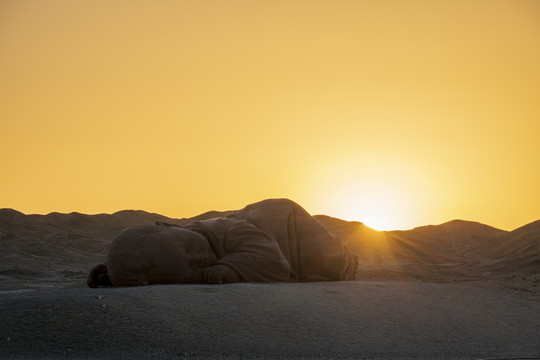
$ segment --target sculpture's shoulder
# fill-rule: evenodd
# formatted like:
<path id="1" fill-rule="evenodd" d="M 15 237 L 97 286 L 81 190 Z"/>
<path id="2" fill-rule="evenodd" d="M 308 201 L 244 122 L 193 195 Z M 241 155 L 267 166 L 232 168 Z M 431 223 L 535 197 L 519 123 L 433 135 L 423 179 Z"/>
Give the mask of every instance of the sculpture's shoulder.
<path id="1" fill-rule="evenodd" d="M 228 232 L 232 229 L 244 226 L 254 226 L 247 221 L 248 220 L 238 218 L 230 217 L 222 217 L 200 221 L 193 222 L 185 227 L 186 229 L 198 232 L 204 235 L 208 238 L 220 238 L 225 237 Z"/>

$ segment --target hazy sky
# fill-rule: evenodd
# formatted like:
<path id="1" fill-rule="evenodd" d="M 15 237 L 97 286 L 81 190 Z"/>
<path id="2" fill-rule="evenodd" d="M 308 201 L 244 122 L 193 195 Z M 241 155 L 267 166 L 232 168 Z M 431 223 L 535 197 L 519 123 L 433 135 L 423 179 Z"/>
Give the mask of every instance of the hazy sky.
<path id="1" fill-rule="evenodd" d="M 275 0 L 226 1 L 0 0 L 0 207 L 10 207 L 26 213 L 71 212 L 99 213 L 136 208 L 175 217 L 188 217 L 211 209 L 229 210 L 269 197 L 290 197 L 311 212 L 360 221 L 379 229 L 405 229 L 427 224 L 436 224 L 457 218 L 478 221 L 509 230 L 540 218 L 540 0 L 317 1 Z"/>

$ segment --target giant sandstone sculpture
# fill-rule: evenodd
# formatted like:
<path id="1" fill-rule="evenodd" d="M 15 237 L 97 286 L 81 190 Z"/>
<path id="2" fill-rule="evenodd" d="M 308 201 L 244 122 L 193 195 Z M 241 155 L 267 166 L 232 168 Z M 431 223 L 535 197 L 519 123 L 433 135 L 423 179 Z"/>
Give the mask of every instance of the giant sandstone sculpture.
<path id="1" fill-rule="evenodd" d="M 357 269 L 357 259 L 341 242 L 339 238 L 333 235 L 299 205 L 288 199 L 269 199 L 247 206 L 224 217 L 194 222 L 185 226 L 163 223 L 132 227 L 121 232 L 113 239 L 107 254 L 107 264 L 99 264 L 91 270 L 88 279 L 88 286 L 132 286 L 173 283 L 218 283 L 241 282 L 308 281 L 353 280 Z"/>

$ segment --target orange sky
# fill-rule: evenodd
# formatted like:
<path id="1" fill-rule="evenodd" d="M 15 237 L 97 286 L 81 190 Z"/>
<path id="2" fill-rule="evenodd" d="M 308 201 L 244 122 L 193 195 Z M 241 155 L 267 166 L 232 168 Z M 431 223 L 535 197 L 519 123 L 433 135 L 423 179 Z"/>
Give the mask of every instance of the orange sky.
<path id="1" fill-rule="evenodd" d="M 0 170 L 0 205 L 27 213 L 70 212 L 100 213 L 128 209 L 141 209 L 174 217 L 191 216 L 210 209 L 231 210 L 268 197 L 289 197 L 310 211 L 362 222 L 379 229 L 407 229 L 420 225 L 441 223 L 456 218 L 473 220 L 510 230 L 540 218 L 540 2 L 532 0 L 370 1 L 251 1 L 146 1 L 0 0 Z"/>

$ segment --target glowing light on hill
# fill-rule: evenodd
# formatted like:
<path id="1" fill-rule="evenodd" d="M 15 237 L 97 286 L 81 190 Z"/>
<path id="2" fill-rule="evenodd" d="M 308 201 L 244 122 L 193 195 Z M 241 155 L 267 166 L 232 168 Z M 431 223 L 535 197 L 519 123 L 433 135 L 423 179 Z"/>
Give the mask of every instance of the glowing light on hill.
<path id="1" fill-rule="evenodd" d="M 374 186 L 358 187 L 341 188 L 339 192 L 333 195 L 335 204 L 335 216 L 348 220 L 361 221 L 366 225 L 377 230 L 391 230 L 402 227 L 406 227 L 403 220 L 406 218 L 407 208 L 406 194 L 401 194 L 397 188 L 387 184 L 378 184 Z"/>
<path id="2" fill-rule="evenodd" d="M 352 161 L 345 161 L 340 164 L 327 166 L 324 173 L 317 176 L 322 180 L 314 191 L 321 195 L 317 202 L 324 213 L 328 215 L 351 221 L 359 221 L 376 230 L 386 230 L 409 229 L 417 225 L 419 216 L 423 210 L 416 205 L 420 202 L 426 202 L 430 195 L 430 186 L 420 178 L 423 172 L 418 169 L 409 169 L 402 166 L 396 161 L 389 160 L 380 162 L 372 161 L 356 162 Z M 350 169 L 352 163 L 355 167 Z"/>

